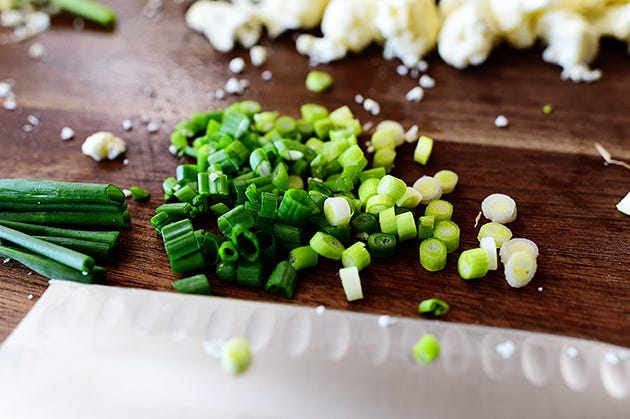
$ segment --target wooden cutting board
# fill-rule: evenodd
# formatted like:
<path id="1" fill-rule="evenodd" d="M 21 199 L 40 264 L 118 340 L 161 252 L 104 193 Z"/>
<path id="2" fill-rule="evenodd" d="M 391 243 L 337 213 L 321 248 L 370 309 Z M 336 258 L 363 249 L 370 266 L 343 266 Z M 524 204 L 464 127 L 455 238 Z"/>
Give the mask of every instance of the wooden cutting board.
<path id="1" fill-rule="evenodd" d="M 446 270 L 430 274 L 419 265 L 417 244 L 406 244 L 394 259 L 376 261 L 362 274 L 365 299 L 348 304 L 336 274 L 337 264 L 323 262 L 317 270 L 303 274 L 294 300 L 287 300 L 258 290 L 226 285 L 211 276 L 216 295 L 412 317 L 418 316 L 417 305 L 424 298 L 440 297 L 452 306 L 444 320 L 554 333 L 630 346 L 630 217 L 616 210 L 615 205 L 630 189 L 630 171 L 616 166 L 606 167 L 592 145 L 596 141 L 603 143 L 616 158 L 630 160 L 630 59 L 623 44 L 606 40 L 595 65 L 605 73 L 601 81 L 588 85 L 561 81 L 558 67 L 541 62 L 540 49 L 520 52 L 499 48 L 482 67 L 459 71 L 444 64 L 435 53 L 428 57 L 429 73 L 437 81 L 421 103 L 408 103 L 403 97 L 418 81 L 396 74 L 397 62 L 382 60 L 378 46 L 338 63 L 320 66 L 334 75 L 335 87 L 325 94 L 313 94 L 303 87 L 309 61 L 295 51 L 292 34 L 261 43 L 269 48 L 269 62 L 262 68 L 249 67 L 238 77 L 251 83 L 243 95 L 213 101 L 208 94 L 223 86 L 230 75 L 227 62 L 238 55 L 248 59 L 246 51 L 218 54 L 201 35 L 190 31 L 184 22 L 185 5 L 166 1 L 158 22 L 141 14 L 146 1 L 110 1 L 120 19 L 113 33 L 87 25 L 82 32 L 73 29 L 71 16 L 57 15 L 50 31 L 23 43 L 0 46 L 0 79 L 14 78 L 18 108 L 14 111 L 0 110 L 0 142 L 3 152 L 0 177 L 31 177 L 73 181 L 108 182 L 123 187 L 140 185 L 154 194 L 148 203 L 129 202 L 134 225 L 123 232 L 117 261 L 108 265 L 108 284 L 170 291 L 173 278 L 162 244 L 147 222 L 161 203 L 161 181 L 173 173 L 180 161 L 168 152 L 170 130 L 175 123 L 196 111 L 224 107 L 239 99 L 259 100 L 265 108 L 298 117 L 300 103 L 317 102 L 332 108 L 348 104 L 362 122 L 396 119 L 407 127 L 417 123 L 422 133 L 437 139 L 429 164 L 423 167 L 412 162 L 413 145 L 402 147 L 393 173 L 411 183 L 420 176 L 448 168 L 460 174 L 460 185 L 448 198 L 455 206 L 454 219 L 463 230 L 460 250 L 450 256 Z M 482 198 L 495 191 L 509 194 L 518 202 L 519 218 L 510 225 L 515 235 L 532 239 L 540 245 L 539 270 L 533 282 L 523 289 L 509 288 L 500 270 L 470 283 L 460 279 L 455 271 L 458 252 L 477 245 L 475 222 Z M 48 286 L 46 279 L 11 261 L 0 266 L 0 341 L 6 337 Z M 80 153 L 84 137 L 100 129 L 114 132 L 128 141 L 127 165 L 121 160 L 97 163 Z M 380 102 L 382 113 L 376 117 L 369 114 L 353 101 L 357 93 Z M 26 51 L 33 42 L 41 42 L 47 53 L 42 59 L 31 58 Z M 65 125 L 76 131 L 75 139 L 63 142 L 58 135 Z M 159 131 L 151 135 L 142 121 L 143 115 L 159 123 Z M 511 123 L 504 130 L 493 126 L 496 115 L 505 114 Z M 41 123 L 28 133 L 23 129 L 29 115 L 35 115 Z M 126 119 L 133 121 L 133 129 L 126 133 L 121 124 Z M 541 111 L 543 105 L 552 103 L 554 110 L 549 116 Z M 272 80 L 262 81 L 262 70 L 272 71 Z"/>

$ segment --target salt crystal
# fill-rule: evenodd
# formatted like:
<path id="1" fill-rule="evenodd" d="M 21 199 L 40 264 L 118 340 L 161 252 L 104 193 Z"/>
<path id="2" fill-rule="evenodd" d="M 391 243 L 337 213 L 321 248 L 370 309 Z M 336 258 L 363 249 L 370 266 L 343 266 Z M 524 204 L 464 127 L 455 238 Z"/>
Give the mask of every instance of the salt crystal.
<path id="1" fill-rule="evenodd" d="M 316 313 L 318 316 L 322 316 L 324 313 L 326 309 L 325 306 L 321 305 L 320 305 L 315 308 Z"/>
<path id="2" fill-rule="evenodd" d="M 509 359 L 513 354 L 515 350 L 515 345 L 511 340 L 507 340 L 507 341 L 497 344 L 495 348 L 497 353 L 504 359 Z"/>
<path id="3" fill-rule="evenodd" d="M 543 291 L 543 287 L 542 286 L 537 288 L 538 292 L 542 292 Z"/>
<path id="4" fill-rule="evenodd" d="M 429 66 L 426 60 L 420 60 L 417 65 L 416 68 L 417 66 L 418 71 L 423 72 L 427 71 Z"/>
<path id="5" fill-rule="evenodd" d="M 416 86 L 408 91 L 405 96 L 405 99 L 409 102 L 419 102 L 423 99 L 424 95 L 424 90 L 421 86 Z"/>
<path id="6" fill-rule="evenodd" d="M 362 104 L 364 100 L 364 97 L 362 95 L 358 94 L 357 93 L 354 97 L 355 102 L 358 104 Z"/>
<path id="7" fill-rule="evenodd" d="M 147 126 L 147 131 L 152 134 L 158 132 L 160 128 L 159 122 L 151 121 Z"/>
<path id="8" fill-rule="evenodd" d="M 3 261 L 4 264 L 8 263 L 12 260 L 9 258 L 5 258 Z"/>
<path id="9" fill-rule="evenodd" d="M 40 123 L 39 119 L 34 115 L 29 115 L 27 116 L 27 120 L 31 125 L 35 126 L 38 126 Z"/>
<path id="10" fill-rule="evenodd" d="M 33 299 L 33 294 L 28 294 L 27 297 L 29 300 Z"/>
<path id="11" fill-rule="evenodd" d="M 173 155 L 177 155 L 178 153 L 177 147 L 175 145 L 171 144 L 168 149 L 169 153 L 171 153 Z"/>
<path id="12" fill-rule="evenodd" d="M 7 27 L 16 27 L 24 22 L 24 17 L 20 11 L 12 9 L 8 10 L 4 10 L 0 15 L 0 26 Z"/>
<path id="13" fill-rule="evenodd" d="M 29 133 L 33 131 L 34 129 L 33 125 L 27 124 L 25 126 L 24 124 L 23 128 L 22 128 L 24 132 Z"/>
<path id="14" fill-rule="evenodd" d="M 370 98 L 366 98 L 363 103 L 363 106 L 366 111 L 373 115 L 379 115 L 381 110 L 380 105 L 379 103 L 374 100 Z"/>
<path id="15" fill-rule="evenodd" d="M 75 133 L 73 129 L 69 127 L 65 126 L 67 127 L 63 127 L 60 134 L 60 139 L 64 141 L 66 141 L 70 140 L 74 137 Z"/>
<path id="16" fill-rule="evenodd" d="M 430 76 L 426 74 L 425 74 L 420 77 L 419 82 L 420 87 L 427 89 L 433 88 L 436 84 L 434 79 Z"/>
<path id="17" fill-rule="evenodd" d="M 244 59 L 240 57 L 236 57 L 231 60 L 228 65 L 229 69 L 232 73 L 238 74 L 242 73 L 245 68 L 245 61 Z"/>
<path id="18" fill-rule="evenodd" d="M 25 18 L 25 27 L 33 33 L 40 33 L 46 31 L 50 26 L 50 19 L 49 15 L 40 11 L 29 13 Z"/>
<path id="19" fill-rule="evenodd" d="M 122 127 L 125 131 L 129 131 L 133 128 L 133 124 L 131 120 L 127 119 L 126 119 L 122 121 Z"/>
<path id="20" fill-rule="evenodd" d="M 232 77 L 227 80 L 227 81 L 224 86 L 224 91 L 229 94 L 237 94 L 239 95 L 243 93 L 244 88 L 241 82 L 236 78 Z"/>
<path id="21" fill-rule="evenodd" d="M 262 80 L 267 81 L 271 80 L 273 76 L 271 71 L 267 70 L 266 70 L 262 72 L 261 75 Z"/>
<path id="22" fill-rule="evenodd" d="M 129 160 L 126 158 L 124 158 L 122 164 L 123 162 L 123 165 L 127 166 L 129 164 Z"/>
<path id="23" fill-rule="evenodd" d="M 46 53 L 45 47 L 39 42 L 35 42 L 29 47 L 28 52 L 29 56 L 32 58 L 42 58 Z"/>
<path id="24" fill-rule="evenodd" d="M 262 46 L 253 46 L 249 51 L 251 61 L 254 66 L 258 67 L 264 65 L 267 60 L 267 49 Z"/>
<path id="25" fill-rule="evenodd" d="M 494 125 L 498 128 L 504 128 L 508 126 L 509 124 L 509 120 L 503 115 L 498 115 L 495 120 L 494 123 Z"/>
<path id="26" fill-rule="evenodd" d="M 4 109 L 11 111 L 15 110 L 17 108 L 17 104 L 15 99 L 11 97 L 10 97 L 6 99 L 5 100 L 3 104 Z"/>
<path id="27" fill-rule="evenodd" d="M 396 67 L 396 71 L 398 75 L 403 76 L 404 76 L 408 75 L 409 71 L 409 69 L 405 66 L 401 64 Z"/>

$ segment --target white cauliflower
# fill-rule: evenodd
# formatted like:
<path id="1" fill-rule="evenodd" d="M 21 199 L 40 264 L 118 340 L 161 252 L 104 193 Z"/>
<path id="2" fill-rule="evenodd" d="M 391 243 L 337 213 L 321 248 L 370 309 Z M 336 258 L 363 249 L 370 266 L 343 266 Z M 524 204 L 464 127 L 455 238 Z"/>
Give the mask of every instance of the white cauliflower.
<path id="1" fill-rule="evenodd" d="M 429 52 L 435 47 L 440 21 L 434 0 L 381 0 L 378 4 L 376 20 L 376 26 L 384 40 L 384 58 L 389 59 L 398 58 L 408 67 L 414 66 Z"/>
<path id="2" fill-rule="evenodd" d="M 270 37 L 275 38 L 287 30 L 298 29 L 312 29 L 318 26 L 322 20 L 323 15 L 329 1 L 327 0 L 262 0 L 257 2 L 256 13 L 265 26 Z M 248 0 L 240 0 L 241 2 Z"/>
<path id="3" fill-rule="evenodd" d="M 185 15 L 186 23 L 191 29 L 204 33 L 214 48 L 219 51 L 226 52 L 232 50 L 237 42 L 246 48 L 250 48 L 259 40 L 262 30 L 262 25 L 252 8 L 240 3 L 235 4 L 217 1 L 201 0 L 192 4 Z"/>
<path id="4" fill-rule="evenodd" d="M 625 2 L 625 4 L 622 3 L 613 5 L 591 17 L 592 24 L 601 36 L 610 36 L 625 42 L 628 44 L 628 52 L 630 55 L 630 2 Z"/>

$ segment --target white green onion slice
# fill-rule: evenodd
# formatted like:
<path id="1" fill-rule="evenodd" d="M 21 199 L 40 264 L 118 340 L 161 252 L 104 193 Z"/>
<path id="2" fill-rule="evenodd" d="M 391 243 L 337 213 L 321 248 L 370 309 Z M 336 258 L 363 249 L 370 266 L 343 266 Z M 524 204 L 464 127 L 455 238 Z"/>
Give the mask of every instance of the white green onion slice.
<path id="1" fill-rule="evenodd" d="M 353 213 L 349 203 L 344 197 L 328 197 L 324 202 L 323 208 L 325 217 L 328 222 L 331 226 L 344 226 L 349 224 Z"/>
<path id="2" fill-rule="evenodd" d="M 361 282 L 358 269 L 355 265 L 350 267 L 344 267 L 339 270 L 339 274 L 346 297 L 348 301 L 353 301 L 358 300 L 363 298 Z"/>
<path id="3" fill-rule="evenodd" d="M 408 211 L 397 215 L 395 217 L 396 232 L 400 242 L 412 239 L 417 237 L 417 230 L 414 215 L 412 211 Z"/>
<path id="4" fill-rule="evenodd" d="M 494 238 L 497 248 L 500 248 L 504 243 L 512 238 L 512 233 L 510 229 L 504 225 L 497 223 L 492 222 L 482 225 L 478 234 L 478 240 L 481 241 L 485 237 L 489 236 Z"/>
<path id="5" fill-rule="evenodd" d="M 406 183 L 402 179 L 395 177 L 391 175 L 384 175 L 379 181 L 377 188 L 377 194 L 387 195 L 391 196 L 395 202 L 402 198 L 406 191 L 407 187 Z"/>
<path id="6" fill-rule="evenodd" d="M 419 192 L 422 196 L 421 204 L 427 204 L 432 201 L 440 198 L 442 194 L 442 190 L 440 185 L 436 179 L 430 176 L 425 175 L 416 180 L 413 185 L 413 188 Z"/>
<path id="7" fill-rule="evenodd" d="M 440 240 L 432 238 L 427 238 L 421 242 L 419 249 L 419 259 L 422 266 L 427 270 L 431 272 L 435 272 L 445 268 L 447 261 L 447 250 L 445 244 Z"/>
<path id="8" fill-rule="evenodd" d="M 367 267 L 371 262 L 371 257 L 369 252 L 366 248 L 365 243 L 361 242 L 356 242 L 342 252 L 342 263 L 344 267 L 356 267 L 358 271 L 360 271 Z"/>
<path id="9" fill-rule="evenodd" d="M 517 215 L 517 210 L 515 201 L 508 195 L 499 193 L 495 193 L 486 197 L 482 202 L 481 206 L 483 214 L 485 217 L 493 222 L 503 224 L 511 222 L 515 220 Z"/>
<path id="10" fill-rule="evenodd" d="M 486 236 L 488 237 L 483 237 L 480 241 L 480 248 L 484 249 L 488 255 L 488 270 L 498 270 L 498 264 L 497 249 L 494 238 L 490 236 Z"/>
<path id="11" fill-rule="evenodd" d="M 521 251 L 525 251 L 530 253 L 534 258 L 538 258 L 539 251 L 538 246 L 532 241 L 528 239 L 522 238 L 512 238 L 501 245 L 499 253 L 501 260 L 502 264 L 507 264 L 511 256 L 515 253 Z"/>
<path id="12" fill-rule="evenodd" d="M 342 252 L 346 249 L 338 239 L 331 235 L 319 231 L 314 234 L 309 243 L 309 245 L 320 255 L 329 259 L 337 260 L 341 260 Z"/>
<path id="13" fill-rule="evenodd" d="M 411 209 L 413 209 L 419 205 L 422 199 L 422 194 L 413 188 L 408 186 L 407 185 L 405 192 L 401 198 L 396 201 L 396 206 Z"/>
<path id="14" fill-rule="evenodd" d="M 437 199 L 428 203 L 425 212 L 425 216 L 434 216 L 435 221 L 450 220 L 452 216 L 453 212 L 453 205 L 449 202 L 441 199 Z"/>
<path id="15" fill-rule="evenodd" d="M 389 234 L 397 234 L 396 212 L 394 207 L 390 207 L 383 210 L 378 214 L 380 230 L 381 232 Z"/>
<path id="16" fill-rule="evenodd" d="M 433 177 L 437 180 L 440 185 L 442 189 L 442 194 L 447 194 L 453 192 L 458 182 L 458 175 L 453 171 L 446 169 L 439 171 L 435 173 Z"/>
<path id="17" fill-rule="evenodd" d="M 529 283 L 534 276 L 537 269 L 537 264 L 536 259 L 529 251 L 516 251 L 510 258 L 505 266 L 505 276 L 506 280 L 510 286 L 517 288 L 523 287 Z"/>
<path id="18" fill-rule="evenodd" d="M 403 127 L 399 122 L 391 120 L 384 120 L 377 125 L 375 129 L 375 133 L 382 133 L 392 138 L 394 143 L 394 147 L 401 145 L 404 141 L 405 132 Z"/>

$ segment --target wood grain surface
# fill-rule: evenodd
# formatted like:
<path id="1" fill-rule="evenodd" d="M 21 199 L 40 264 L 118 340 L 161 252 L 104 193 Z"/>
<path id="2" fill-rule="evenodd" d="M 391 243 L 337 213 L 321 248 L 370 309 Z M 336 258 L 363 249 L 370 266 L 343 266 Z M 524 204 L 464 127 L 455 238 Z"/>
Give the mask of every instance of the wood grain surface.
<path id="1" fill-rule="evenodd" d="M 601 82 L 581 86 L 559 79 L 560 69 L 541 61 L 539 48 L 529 51 L 496 50 L 485 65 L 460 72 L 444 64 L 435 54 L 428 57 L 429 73 L 437 82 L 421 103 L 407 103 L 403 96 L 417 81 L 396 75 L 397 62 L 382 60 L 378 46 L 338 63 L 320 66 L 334 75 L 335 87 L 328 93 L 316 95 L 303 88 L 309 61 L 295 51 L 291 34 L 261 43 L 269 47 L 269 61 L 262 69 L 249 66 L 241 76 L 251 83 L 243 96 L 212 101 L 207 94 L 221 87 L 230 76 L 227 63 L 235 56 L 247 57 L 246 50 L 225 54 L 216 53 L 202 36 L 189 30 L 183 21 L 186 5 L 166 1 L 159 23 L 141 15 L 145 1 L 110 1 L 120 19 L 112 33 L 87 25 L 83 31 L 74 30 L 71 16 L 57 15 L 50 30 L 30 42 L 0 46 L 0 79 L 14 78 L 18 107 L 15 111 L 0 110 L 1 177 L 31 177 L 73 181 L 110 182 L 122 187 L 139 184 L 154 194 L 148 203 L 129 202 L 134 225 L 123 233 L 116 262 L 108 265 L 108 285 L 171 291 L 172 274 L 161 242 L 148 223 L 161 200 L 161 181 L 173 173 L 179 161 L 167 151 L 171 127 L 194 112 L 223 106 L 240 99 L 260 100 L 265 108 L 297 117 L 300 103 L 318 102 L 331 108 L 347 104 L 363 122 L 396 119 L 407 127 L 418 123 L 421 132 L 437 139 L 429 164 L 423 168 L 412 161 L 413 145 L 403 146 L 393 173 L 409 182 L 447 167 L 460 174 L 460 184 L 449 198 L 455 206 L 454 219 L 462 229 L 461 249 L 450 256 L 446 270 L 430 274 L 419 265 L 417 244 L 403 245 L 399 255 L 387 261 L 376 261 L 363 273 L 364 300 L 348 304 L 336 274 L 337 264 L 324 262 L 314 271 L 303 274 L 295 298 L 289 301 L 260 290 L 221 284 L 212 274 L 211 281 L 218 296 L 280 302 L 410 317 L 417 317 L 417 304 L 425 298 L 440 297 L 452 305 L 445 321 L 480 324 L 559 334 L 630 346 L 630 217 L 616 210 L 615 205 L 630 189 L 630 170 L 605 165 L 593 147 L 594 140 L 603 143 L 616 158 L 630 160 L 630 59 L 623 44 L 606 40 L 595 65 L 605 72 Z M 510 226 L 516 236 L 533 239 L 540 246 L 539 269 L 534 281 L 522 289 L 509 288 L 500 270 L 475 281 L 462 281 L 455 272 L 458 252 L 477 245 L 475 223 L 482 198 L 495 191 L 509 194 L 518 202 L 519 218 Z M 47 287 L 47 280 L 12 261 L 0 265 L 0 340 L 4 340 Z M 128 141 L 127 166 L 121 159 L 98 163 L 80 153 L 82 139 L 98 130 L 110 130 Z M 355 93 L 376 99 L 383 110 L 378 117 L 371 116 L 353 101 Z M 42 59 L 32 59 L 26 51 L 34 41 L 43 43 L 47 53 Z M 151 135 L 141 121 L 142 114 L 160 122 L 160 131 Z M 77 135 L 69 142 L 60 141 L 59 134 L 63 126 L 73 127 Z M 28 115 L 36 115 L 42 123 L 29 133 L 23 130 Z M 503 130 L 492 124 L 499 113 L 508 116 L 511 125 Z M 134 129 L 126 133 L 120 124 L 125 119 L 133 120 Z M 554 106 L 553 114 L 545 115 L 540 109 L 548 102 Z M 272 81 L 262 81 L 262 70 L 272 71 Z"/>

